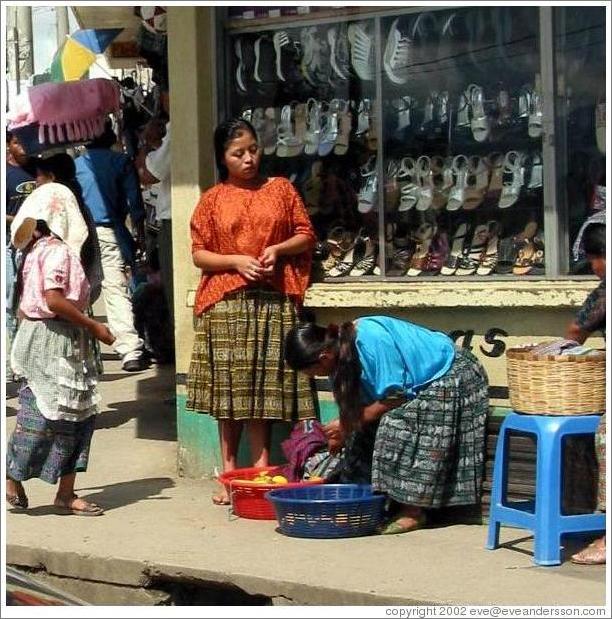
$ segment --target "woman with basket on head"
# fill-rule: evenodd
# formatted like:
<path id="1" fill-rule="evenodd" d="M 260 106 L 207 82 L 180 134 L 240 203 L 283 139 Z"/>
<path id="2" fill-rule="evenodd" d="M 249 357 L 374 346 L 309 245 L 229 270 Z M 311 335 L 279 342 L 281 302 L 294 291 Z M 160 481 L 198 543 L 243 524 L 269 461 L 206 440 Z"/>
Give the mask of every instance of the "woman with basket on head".
<path id="1" fill-rule="evenodd" d="M 103 513 L 102 508 L 77 496 L 74 492 L 76 473 L 86 470 L 99 397 L 96 390 L 97 372 L 93 350 L 93 337 L 111 346 L 115 338 L 107 327 L 86 315 L 91 286 L 86 276 L 89 265 L 82 264 L 80 254 L 89 234 L 74 194 L 64 185 L 52 182 L 35 189 L 24 202 L 11 227 L 11 239 L 14 246 L 24 251 L 17 280 L 20 325 L 11 350 L 11 365 L 14 373 L 24 380 L 19 396 L 19 410 L 14 431 L 7 446 L 7 467 L 6 500 L 11 507 L 27 509 L 28 501 L 22 482 L 34 477 L 59 485 L 54 503 L 61 511 L 78 515 L 97 516 Z"/>
<path id="2" fill-rule="evenodd" d="M 203 193 L 191 219 L 192 251 L 194 264 L 203 271 L 195 302 L 195 340 L 187 383 L 188 392 L 187 409 L 207 413 L 218 419 L 222 460 L 224 472 L 234 470 L 242 428 L 246 426 L 253 466 L 268 467 L 271 422 L 275 420 L 298 420 L 316 417 L 316 402 L 312 382 L 284 366 L 281 349 L 286 333 L 296 322 L 296 306 L 301 303 L 309 280 L 312 248 L 316 239 L 312 226 L 299 195 L 287 179 L 278 177 L 268 178 L 260 174 L 261 150 L 254 128 L 242 119 L 232 119 L 217 126 L 214 137 L 216 161 L 221 181 Z M 216 504 L 229 504 L 227 493 L 223 491 L 212 499 Z"/>
<path id="3" fill-rule="evenodd" d="M 289 366 L 310 376 L 331 376 L 335 398 L 340 408 L 340 419 L 325 426 L 330 449 L 333 453 L 344 447 L 339 466 L 328 480 L 344 483 L 372 483 L 374 491 L 385 493 L 395 503 L 397 514 L 379 531 L 384 534 L 400 533 L 418 529 L 426 523 L 425 510 L 454 505 L 467 505 L 479 503 L 484 469 L 485 425 L 488 409 L 488 380 L 483 367 L 471 353 L 457 348 L 448 336 L 405 321 L 385 316 L 369 316 L 341 325 L 318 326 L 312 322 L 301 323 L 290 331 L 285 342 L 285 358 Z"/>
<path id="4" fill-rule="evenodd" d="M 605 295 L 606 287 L 606 228 L 604 223 L 591 223 L 584 228 L 583 233 L 577 242 L 578 249 L 584 253 L 594 274 L 601 280 L 597 288 L 590 293 L 574 320 L 568 327 L 566 333 L 566 338 L 575 340 L 581 345 L 593 332 L 601 331 L 605 339 L 606 333 L 606 299 Z M 601 418 L 595 438 L 595 443 L 598 466 L 598 482 L 597 505 L 598 510 L 605 512 L 606 508 L 606 416 L 604 413 Z M 572 556 L 572 562 L 587 565 L 606 563 L 606 536 L 604 535 L 579 552 Z"/>

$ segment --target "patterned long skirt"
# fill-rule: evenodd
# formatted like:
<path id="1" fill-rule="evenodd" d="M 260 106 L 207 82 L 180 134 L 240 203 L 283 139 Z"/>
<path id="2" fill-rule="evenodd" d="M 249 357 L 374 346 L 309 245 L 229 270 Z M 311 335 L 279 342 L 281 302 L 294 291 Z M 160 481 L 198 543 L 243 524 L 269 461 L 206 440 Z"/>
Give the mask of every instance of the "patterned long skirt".
<path id="1" fill-rule="evenodd" d="M 60 420 L 48 420 L 41 413 L 37 405 L 35 397 L 29 387 L 23 386 L 19 394 L 19 409 L 16 420 L 16 427 L 8 443 L 6 469 L 7 475 L 17 481 L 24 481 L 31 478 L 38 478 L 54 485 L 60 477 L 73 473 L 86 471 L 88 462 L 90 446 L 95 424 L 95 415 L 90 416 L 79 422 Z"/>
<path id="2" fill-rule="evenodd" d="M 597 504 L 597 509 L 601 511 L 606 511 L 606 415 L 604 414 L 601 418 L 595 437 L 595 447 L 598 465 L 598 481 Z"/>
<path id="3" fill-rule="evenodd" d="M 186 409 L 207 413 L 219 419 L 250 420 L 255 419 L 297 421 L 318 416 L 316 393 L 311 379 L 288 368 L 284 363 L 282 349 L 286 334 L 297 322 L 295 307 L 291 299 L 273 290 L 247 289 L 228 296 L 195 320 L 195 339 L 187 382 L 188 395 Z"/>
<path id="4" fill-rule="evenodd" d="M 399 503 L 429 508 L 474 504 L 480 500 L 484 468 L 486 419 L 488 412 L 488 381 L 484 368 L 469 351 L 457 350 L 454 363 L 444 376 L 427 386 L 413 399 L 383 415 L 378 425 L 372 424 L 363 431 L 354 433 L 349 437 L 340 466 L 328 481 L 367 483 L 371 481 L 374 489 L 384 493 Z"/>

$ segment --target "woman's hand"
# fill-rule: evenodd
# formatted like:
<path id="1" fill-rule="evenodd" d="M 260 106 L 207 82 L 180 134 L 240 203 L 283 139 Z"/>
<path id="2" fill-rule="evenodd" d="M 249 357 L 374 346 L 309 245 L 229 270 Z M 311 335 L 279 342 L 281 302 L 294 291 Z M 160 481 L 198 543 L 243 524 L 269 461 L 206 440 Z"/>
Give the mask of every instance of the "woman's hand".
<path id="1" fill-rule="evenodd" d="M 240 255 L 235 256 L 235 261 L 234 268 L 246 279 L 250 281 L 258 281 L 262 279 L 265 271 L 260 261 L 250 256 Z"/>
<path id="2" fill-rule="evenodd" d="M 259 258 L 260 263 L 264 268 L 264 276 L 268 277 L 272 275 L 279 256 L 279 250 L 277 246 L 273 245 L 264 249 L 264 250 Z"/>
<path id="3" fill-rule="evenodd" d="M 110 330 L 107 325 L 101 323 L 94 321 L 90 328 L 90 332 L 95 338 L 104 343 L 108 345 L 112 345 L 116 339 Z"/>
<path id="4" fill-rule="evenodd" d="M 328 442 L 328 447 L 331 454 L 335 454 L 340 451 L 343 446 L 345 441 L 345 437 L 339 420 L 335 420 L 323 426 L 323 432 Z"/>

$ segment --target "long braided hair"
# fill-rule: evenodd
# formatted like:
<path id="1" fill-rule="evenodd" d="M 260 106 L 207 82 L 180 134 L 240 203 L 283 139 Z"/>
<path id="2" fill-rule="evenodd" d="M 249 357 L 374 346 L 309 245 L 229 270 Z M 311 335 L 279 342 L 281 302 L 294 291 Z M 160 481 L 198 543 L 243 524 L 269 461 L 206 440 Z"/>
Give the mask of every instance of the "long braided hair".
<path id="1" fill-rule="evenodd" d="M 307 319 L 303 319 L 287 333 L 284 346 L 284 358 L 289 367 L 297 371 L 302 371 L 317 364 L 323 351 L 333 351 L 336 355 L 336 366 L 331 378 L 334 397 L 339 406 L 341 426 L 348 432 L 360 428 L 362 411 L 361 396 L 361 367 L 355 342 L 355 329 L 352 322 L 346 322 L 339 326 L 332 324 L 325 328 Z"/>

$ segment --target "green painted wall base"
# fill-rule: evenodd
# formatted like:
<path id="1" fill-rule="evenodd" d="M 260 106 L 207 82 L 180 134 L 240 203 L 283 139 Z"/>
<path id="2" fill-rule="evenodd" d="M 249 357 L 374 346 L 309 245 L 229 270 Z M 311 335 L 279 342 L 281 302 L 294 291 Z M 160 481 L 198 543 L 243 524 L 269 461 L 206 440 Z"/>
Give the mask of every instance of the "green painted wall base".
<path id="1" fill-rule="evenodd" d="M 178 474 L 190 478 L 212 478 L 215 474 L 215 470 L 222 471 L 217 421 L 209 415 L 194 413 L 185 409 L 186 395 L 177 394 Z M 274 422 L 272 429 L 271 463 L 278 463 L 285 462 L 280 446 L 281 442 L 287 438 L 291 430 L 291 424 L 286 422 Z M 338 414 L 338 409 L 334 401 L 326 398 L 320 398 L 319 402 L 321 423 L 326 423 L 336 418 Z M 239 450 L 239 466 L 249 466 L 251 461 L 246 436 L 243 435 Z M 496 417 L 505 416 L 511 409 L 499 407 L 492 407 L 490 415 Z"/>
<path id="2" fill-rule="evenodd" d="M 178 471 L 179 475 L 192 478 L 212 478 L 217 470 L 222 470 L 217 421 L 209 415 L 196 413 L 185 410 L 186 396 L 178 393 L 177 398 Z M 281 442 L 287 438 L 291 430 L 291 424 L 286 422 L 275 422 L 272 427 L 271 456 L 271 463 L 280 463 L 285 461 L 280 446 Z M 326 423 L 337 416 L 337 409 L 334 402 L 322 400 L 320 403 L 322 423 Z M 243 434 L 240 445 L 238 458 L 240 466 L 250 466 L 251 462 L 247 437 Z"/>

